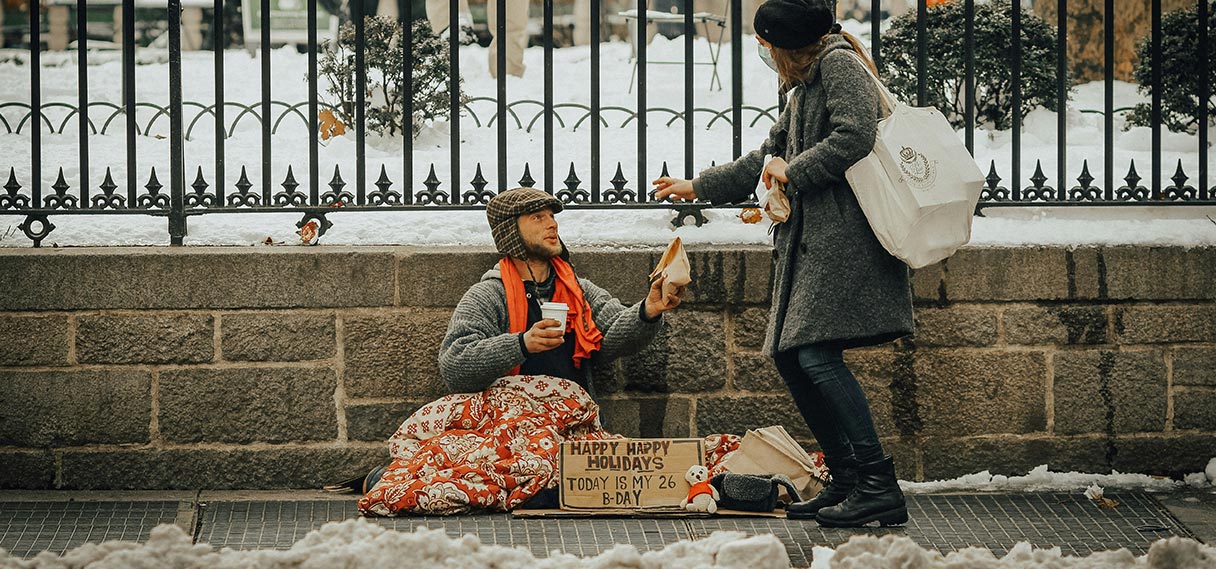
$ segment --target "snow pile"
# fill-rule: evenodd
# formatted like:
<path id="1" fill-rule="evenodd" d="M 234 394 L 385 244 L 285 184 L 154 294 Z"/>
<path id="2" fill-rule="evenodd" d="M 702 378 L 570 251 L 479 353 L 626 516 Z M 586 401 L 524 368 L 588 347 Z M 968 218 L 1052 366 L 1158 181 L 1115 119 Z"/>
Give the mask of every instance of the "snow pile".
<path id="1" fill-rule="evenodd" d="M 992 475 L 988 470 L 946 481 L 914 482 L 900 481 L 901 488 L 907 493 L 935 493 L 957 491 L 1070 491 L 1083 490 L 1093 484 L 1105 487 L 1152 491 L 1169 491 L 1179 488 L 1183 482 L 1141 474 L 1112 471 L 1111 475 L 1073 472 L 1062 473 L 1049 471 L 1048 465 L 1040 465 L 1023 476 Z M 1216 470 L 1216 457 L 1208 466 L 1208 470 Z"/>
<path id="2" fill-rule="evenodd" d="M 924 549 L 905 536 L 888 535 L 881 538 L 870 536 L 854 537 L 834 551 L 820 547 L 815 547 L 813 569 L 942 569 L 952 568 L 985 569 L 1117 569 L 1123 568 L 1150 569 L 1202 569 L 1216 566 L 1216 548 L 1204 545 L 1194 540 L 1174 537 L 1154 542 L 1145 557 L 1136 557 L 1126 549 L 1098 552 L 1082 558 L 1063 556 L 1059 548 L 1037 549 L 1024 542 L 1015 545 L 1005 556 L 998 558 L 985 548 L 967 548 L 944 555 L 939 552 Z"/>
<path id="3" fill-rule="evenodd" d="M 450 539 L 443 531 L 420 528 L 412 533 L 396 532 L 363 519 L 327 523 L 286 550 L 235 551 L 227 548 L 217 551 L 205 544 L 192 544 L 189 536 L 174 525 L 161 525 L 153 530 L 146 544 L 114 541 L 81 546 L 60 556 L 45 552 L 29 560 L 16 559 L 0 549 L 0 568 L 43 569 L 77 568 L 110 569 L 173 567 L 178 568 L 319 568 L 356 566 L 479 569 L 607 569 L 612 568 L 673 569 L 713 568 L 764 569 L 789 568 L 788 555 L 778 538 L 770 534 L 748 537 L 740 532 L 717 532 L 700 541 L 679 541 L 659 551 L 640 553 L 630 545 L 619 545 L 593 558 L 582 558 L 555 551 L 548 558 L 538 559 L 523 549 L 483 544 L 472 534 Z M 988 549 L 969 548 L 947 554 L 922 548 L 906 536 L 889 535 L 884 537 L 856 536 L 835 550 L 814 546 L 812 569 L 945 569 L 949 568 L 1008 569 L 1038 568 L 1043 569 L 1123 568 L 1198 569 L 1212 567 L 1216 560 L 1216 549 L 1189 539 L 1173 537 L 1154 542 L 1145 557 L 1136 557 L 1125 549 L 1095 553 L 1085 558 L 1064 557 L 1059 548 L 1038 549 L 1021 542 L 998 560 Z"/>
<path id="4" fill-rule="evenodd" d="M 172 567 L 180 569 L 195 568 L 292 568 L 369 567 L 537 569 L 609 568 L 620 567 L 688 569 L 706 567 L 745 569 L 780 569 L 789 567 L 788 557 L 782 543 L 773 535 L 747 536 L 740 532 L 716 532 L 704 540 L 676 542 L 659 551 L 640 553 L 633 546 L 619 545 L 593 558 L 583 558 L 555 551 L 547 558 L 537 559 L 525 549 L 482 544 L 473 534 L 451 539 L 441 530 L 419 529 L 412 533 L 396 532 L 360 518 L 341 522 L 331 522 L 310 533 L 286 551 L 270 550 L 236 551 L 227 548 L 217 551 L 205 544 L 193 545 L 189 536 L 176 526 L 163 524 L 153 530 L 146 544 L 112 541 L 99 544 L 88 544 L 67 552 L 61 557 L 45 552 L 27 561 L 15 558 L 0 549 L 0 569 L 30 568 L 49 569 L 69 568 L 110 569 Z"/>

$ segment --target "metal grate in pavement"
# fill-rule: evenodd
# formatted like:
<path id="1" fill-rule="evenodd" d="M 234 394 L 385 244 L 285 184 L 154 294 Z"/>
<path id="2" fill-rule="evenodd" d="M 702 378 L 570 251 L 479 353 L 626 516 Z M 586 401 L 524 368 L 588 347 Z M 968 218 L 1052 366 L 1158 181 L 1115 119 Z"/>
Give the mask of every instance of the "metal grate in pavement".
<path id="1" fill-rule="evenodd" d="M 411 532 L 420 527 L 444 530 L 451 538 L 469 534 L 477 536 L 482 543 L 526 548 L 538 557 L 546 557 L 554 550 L 581 556 L 595 556 L 619 543 L 631 544 L 640 550 L 659 550 L 669 544 L 690 537 L 685 521 L 669 519 L 565 519 L 561 520 L 515 519 L 506 514 L 383 518 L 371 518 L 373 522 L 398 531 Z M 240 550 L 257 549 L 285 549 L 326 522 L 358 517 L 354 501 L 322 501 L 300 502 L 264 501 L 260 502 L 210 502 L 201 514 L 198 542 Z"/>
<path id="2" fill-rule="evenodd" d="M 110 540 L 144 541 L 155 526 L 164 523 L 174 523 L 178 513 L 178 501 L 138 501 L 110 502 L 0 502 L 0 547 L 18 557 L 29 558 L 44 550 L 59 554 L 89 542 L 94 543 Z"/>
<path id="3" fill-rule="evenodd" d="M 907 527 L 857 530 L 822 528 L 812 521 L 754 518 L 710 518 L 689 520 L 692 537 L 702 538 L 717 530 L 738 530 L 749 534 L 772 533 L 784 542 L 794 567 L 809 566 L 813 545 L 838 546 L 859 532 L 880 535 L 892 533 L 907 535 L 922 546 L 944 552 L 970 547 L 984 547 L 1001 557 L 1016 543 L 1024 541 L 1041 548 L 1059 546 L 1065 555 L 1084 556 L 1096 551 L 1124 548 L 1142 556 L 1153 541 L 1174 535 L 1192 537 L 1151 495 L 1138 493 L 1108 496 L 1121 503 L 1114 510 L 1100 510 L 1080 494 L 944 495 L 917 495 L 908 497 L 910 521 Z"/>
<path id="4" fill-rule="evenodd" d="M 972 546 L 985 547 L 1002 556 L 1017 542 L 1026 541 L 1038 547 L 1060 547 L 1066 555 L 1086 555 L 1095 551 L 1123 548 L 1142 555 L 1154 540 L 1174 535 L 1192 536 L 1151 494 L 1131 493 L 1110 496 L 1122 503 L 1114 510 L 1099 510 L 1079 494 L 1048 493 L 1044 494 L 970 494 L 909 496 L 910 524 L 901 528 L 852 530 L 820 528 L 815 522 L 769 518 L 697 518 L 673 519 L 591 518 L 575 519 L 516 519 L 507 514 L 424 517 L 374 518 L 374 522 L 406 533 L 419 527 L 442 528 L 449 536 L 476 535 L 483 543 L 526 548 L 540 558 L 555 550 L 581 556 L 594 556 L 622 542 L 644 550 L 657 550 L 679 540 L 703 538 L 717 530 L 733 530 L 753 534 L 775 534 L 785 545 L 795 567 L 809 566 L 813 545 L 839 546 L 855 534 L 904 534 L 923 546 L 945 552 Z M 112 540 L 145 541 L 151 529 L 161 523 L 173 523 L 178 515 L 179 501 L 112 501 L 108 502 L 0 502 L 0 546 L 16 556 L 29 558 L 44 550 L 60 553 L 85 543 Z M 198 516 L 198 542 L 244 550 L 286 548 L 326 522 L 357 518 L 354 500 L 213 502 L 203 507 Z"/>

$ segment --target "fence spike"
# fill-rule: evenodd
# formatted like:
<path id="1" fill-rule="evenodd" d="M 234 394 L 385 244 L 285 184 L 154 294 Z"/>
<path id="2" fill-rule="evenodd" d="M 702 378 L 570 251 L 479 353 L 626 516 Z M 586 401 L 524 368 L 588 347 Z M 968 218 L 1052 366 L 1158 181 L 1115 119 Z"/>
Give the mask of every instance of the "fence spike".
<path id="1" fill-rule="evenodd" d="M 1184 172 L 1181 163 L 1181 159 L 1178 159 L 1177 164 L 1176 173 L 1170 178 L 1175 182 L 1175 186 L 1179 188 L 1183 188 L 1185 183 L 1189 178 Z"/>
<path id="2" fill-rule="evenodd" d="M 246 166 L 241 166 L 241 173 L 239 179 L 235 185 L 241 194 L 247 194 L 252 186 L 252 184 L 249 180 L 247 174 Z"/>
<path id="3" fill-rule="evenodd" d="M 530 165 L 526 161 L 525 166 L 525 170 L 523 176 L 519 181 L 519 184 L 523 187 L 533 188 L 536 182 L 533 178 L 530 172 Z"/>
<path id="4" fill-rule="evenodd" d="M 995 162 L 990 160 L 990 171 L 986 177 L 986 181 L 990 190 L 996 190 L 1001 179 L 995 168 Z"/>
<path id="5" fill-rule="evenodd" d="M 15 169 L 10 166 L 10 176 L 4 187 L 9 193 L 11 195 L 16 195 L 22 186 L 17 180 L 15 176 Z"/>
<path id="6" fill-rule="evenodd" d="M 145 187 L 148 191 L 150 195 L 154 196 L 158 195 L 160 190 L 163 189 L 163 185 L 159 181 L 157 177 L 155 167 L 153 166 L 150 174 L 150 178 Z"/>
<path id="7" fill-rule="evenodd" d="M 1035 173 L 1031 176 L 1030 180 L 1034 183 L 1034 187 L 1040 189 L 1044 188 L 1043 184 L 1047 179 L 1042 170 L 1041 164 L 1041 160 L 1036 160 L 1036 166 Z"/>
<path id="8" fill-rule="evenodd" d="M 334 193 L 340 193 L 346 184 L 340 174 L 340 167 L 335 164 L 333 175 L 328 185 Z"/>
<path id="9" fill-rule="evenodd" d="M 622 191 L 627 181 L 623 175 L 622 164 L 618 161 L 616 171 L 613 178 L 610 181 L 616 191 Z"/>
<path id="10" fill-rule="evenodd" d="M 427 177 L 423 183 L 427 188 L 429 193 L 434 193 L 440 185 L 440 182 L 436 175 L 434 163 L 431 163 L 429 172 Z"/>
<path id="11" fill-rule="evenodd" d="M 1135 167 L 1134 159 L 1132 159 L 1130 163 L 1128 174 L 1123 178 L 1127 184 L 1126 188 L 1135 189 L 1139 186 L 1139 182 L 1142 178 L 1138 174 Z"/>
<path id="12" fill-rule="evenodd" d="M 294 194 L 299 184 L 294 177 L 292 166 L 289 164 L 287 173 L 285 179 L 281 184 L 281 185 L 288 194 Z"/>
<path id="13" fill-rule="evenodd" d="M 576 174 L 574 162 L 571 162 L 569 172 L 564 182 L 568 190 L 572 192 L 576 192 L 581 181 Z"/>
<path id="14" fill-rule="evenodd" d="M 475 174 L 470 183 L 473 186 L 475 190 L 480 191 L 484 189 L 488 182 L 483 175 L 481 163 L 477 161 Z"/>
<path id="15" fill-rule="evenodd" d="M 1090 184 L 1094 179 L 1088 168 L 1088 163 L 1087 159 L 1083 161 L 1083 168 L 1081 173 L 1077 179 L 1081 188 L 1086 190 L 1090 188 Z"/>
<path id="16" fill-rule="evenodd" d="M 205 181 L 203 173 L 200 165 L 197 170 L 196 177 L 191 186 L 195 190 L 196 194 L 200 196 L 204 195 L 206 190 L 210 185 Z"/>
<path id="17" fill-rule="evenodd" d="M 63 196 L 71 186 L 66 182 L 62 166 L 58 169 L 58 176 L 56 182 L 51 186 L 59 196 Z"/>
<path id="18" fill-rule="evenodd" d="M 113 195 L 113 192 L 118 188 L 112 177 L 111 168 L 107 166 L 104 180 L 99 187 L 104 193 L 107 196 Z"/>
<path id="19" fill-rule="evenodd" d="M 1162 197 L 1167 200 L 1189 200 L 1198 198 L 1198 193 L 1194 187 L 1186 184 L 1189 178 L 1182 169 L 1181 159 L 1178 159 L 1175 173 L 1170 179 L 1175 183 L 1172 186 L 1168 186 L 1165 190 Z"/>
<path id="20" fill-rule="evenodd" d="M 374 185 L 378 188 L 381 193 L 386 193 L 393 184 L 387 175 L 385 166 L 382 164 L 380 173 L 378 178 Z"/>

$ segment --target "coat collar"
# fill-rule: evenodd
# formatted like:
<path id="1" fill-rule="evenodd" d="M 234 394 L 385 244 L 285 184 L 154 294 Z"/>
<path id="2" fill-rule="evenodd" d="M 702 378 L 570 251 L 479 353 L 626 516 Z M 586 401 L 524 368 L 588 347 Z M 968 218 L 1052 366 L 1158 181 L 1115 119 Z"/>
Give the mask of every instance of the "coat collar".
<path id="1" fill-rule="evenodd" d="M 805 78 L 800 84 L 805 85 L 810 85 L 818 81 L 821 64 L 824 57 L 830 52 L 842 49 L 852 49 L 852 45 L 841 35 L 835 33 L 828 41 L 822 52 L 812 65 Z"/>

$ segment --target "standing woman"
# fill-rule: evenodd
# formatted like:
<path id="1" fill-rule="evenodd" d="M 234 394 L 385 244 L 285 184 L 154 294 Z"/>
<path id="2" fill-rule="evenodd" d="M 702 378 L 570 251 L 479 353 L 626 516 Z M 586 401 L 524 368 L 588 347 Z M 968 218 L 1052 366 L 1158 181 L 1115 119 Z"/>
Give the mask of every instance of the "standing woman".
<path id="1" fill-rule="evenodd" d="M 664 177 L 655 181 L 657 197 L 704 198 L 717 205 L 749 199 L 758 177 L 767 184 L 782 181 L 792 204 L 790 218 L 775 227 L 773 292 L 764 348 L 772 357 L 799 410 L 822 449 L 832 480 L 814 499 L 789 505 L 787 515 L 792 518 L 814 518 L 822 525 L 836 527 L 860 526 L 875 520 L 886 526 L 906 523 L 908 515 L 891 460 L 879 442 L 865 394 L 841 357 L 844 349 L 881 344 L 912 333 L 913 319 L 907 266 L 884 249 L 874 235 L 844 175 L 846 169 L 872 151 L 881 110 L 877 88 L 864 65 L 876 71 L 864 48 L 850 35 L 842 32 L 825 0 L 769 0 L 759 7 L 753 20 L 763 59 L 769 52 L 789 101 L 762 147 L 730 163 L 705 170 L 693 181 Z M 763 155 L 775 156 L 766 166 Z"/>

